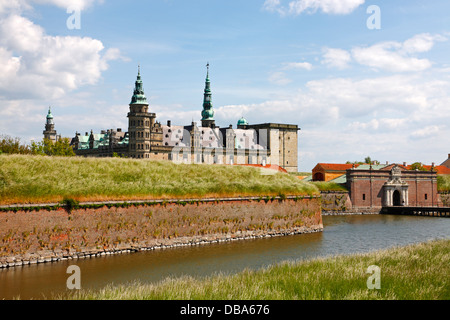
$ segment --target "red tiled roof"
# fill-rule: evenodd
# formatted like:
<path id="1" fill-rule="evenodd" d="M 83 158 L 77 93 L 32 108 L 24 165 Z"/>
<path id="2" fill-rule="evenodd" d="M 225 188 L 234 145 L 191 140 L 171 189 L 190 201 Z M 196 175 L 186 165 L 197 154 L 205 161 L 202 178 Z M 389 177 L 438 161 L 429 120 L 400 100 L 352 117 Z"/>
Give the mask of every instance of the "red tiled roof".
<path id="1" fill-rule="evenodd" d="M 434 169 L 438 174 L 450 174 L 450 169 L 444 166 L 435 166 Z M 423 165 L 423 169 L 424 167 L 427 171 L 431 171 L 432 166 L 427 165 Z"/>
<path id="2" fill-rule="evenodd" d="M 316 170 L 316 168 L 320 167 L 325 171 L 345 171 L 354 167 L 356 168 L 360 165 L 358 164 L 354 164 L 356 165 L 350 164 L 340 164 L 324 163 L 320 163 L 316 165 L 316 167 L 312 170 Z"/>

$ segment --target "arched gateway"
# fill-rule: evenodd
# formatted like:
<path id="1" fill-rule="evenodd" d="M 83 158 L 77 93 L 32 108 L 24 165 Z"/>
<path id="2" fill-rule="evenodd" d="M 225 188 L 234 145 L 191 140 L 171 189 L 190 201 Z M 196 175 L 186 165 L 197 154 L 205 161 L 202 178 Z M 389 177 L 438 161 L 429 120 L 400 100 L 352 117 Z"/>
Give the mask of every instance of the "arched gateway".
<path id="1" fill-rule="evenodd" d="M 385 183 L 383 187 L 384 193 L 384 206 L 408 206 L 408 184 L 401 179 L 401 175 L 402 175 L 400 167 L 396 166 L 391 170 L 391 176 L 389 181 Z"/>

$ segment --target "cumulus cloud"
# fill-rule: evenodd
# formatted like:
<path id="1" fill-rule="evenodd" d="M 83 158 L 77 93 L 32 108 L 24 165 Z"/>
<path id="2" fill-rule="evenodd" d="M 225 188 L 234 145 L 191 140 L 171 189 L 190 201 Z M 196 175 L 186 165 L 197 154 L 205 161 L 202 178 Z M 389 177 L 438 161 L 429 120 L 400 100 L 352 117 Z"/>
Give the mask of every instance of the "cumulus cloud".
<path id="1" fill-rule="evenodd" d="M 47 34 L 43 28 L 24 17 L 16 14 L 11 14 L 0 21 L 0 95 L 10 99 L 35 98 L 46 98 L 55 99 L 70 91 L 85 85 L 92 85 L 97 83 L 101 77 L 102 71 L 107 70 L 109 61 L 123 58 L 118 50 L 114 48 L 106 50 L 101 41 L 87 37 L 63 36 L 52 36 Z"/>
<path id="2" fill-rule="evenodd" d="M 327 14 L 348 14 L 352 12 L 357 8 L 363 4 L 364 4 L 365 0 L 294 0 L 289 2 L 286 6 L 282 4 L 280 0 L 266 0 L 263 5 L 263 9 L 270 12 L 276 12 L 283 16 L 284 15 L 299 15 L 305 12 L 308 13 L 314 13 L 319 10 Z"/>
<path id="3" fill-rule="evenodd" d="M 432 66 L 432 62 L 427 59 L 421 59 L 407 55 L 402 53 L 402 45 L 397 42 L 385 42 L 383 43 L 377 44 L 370 47 L 357 47 L 352 50 L 352 55 L 357 63 L 377 69 L 381 69 L 387 71 L 399 72 L 420 71 L 426 70 Z"/>
<path id="4" fill-rule="evenodd" d="M 433 35 L 426 33 L 416 35 L 409 39 L 403 42 L 393 41 L 388 41 L 375 44 L 367 47 L 357 46 L 353 48 L 349 51 L 336 48 L 326 48 L 323 57 L 322 63 L 330 67 L 341 69 L 348 67 L 349 62 L 354 61 L 361 65 L 370 67 L 374 69 L 392 72 L 416 72 L 426 70 L 432 67 L 432 63 L 429 59 L 417 57 L 415 54 L 427 52 L 431 50 L 437 41 L 446 41 L 447 39 L 440 35 Z"/>
<path id="5" fill-rule="evenodd" d="M 326 48 L 324 53 L 323 56 L 322 64 L 326 65 L 330 67 L 334 67 L 339 69 L 343 69 L 347 68 L 352 59 L 350 53 L 347 51 L 342 49 L 330 48 Z"/>

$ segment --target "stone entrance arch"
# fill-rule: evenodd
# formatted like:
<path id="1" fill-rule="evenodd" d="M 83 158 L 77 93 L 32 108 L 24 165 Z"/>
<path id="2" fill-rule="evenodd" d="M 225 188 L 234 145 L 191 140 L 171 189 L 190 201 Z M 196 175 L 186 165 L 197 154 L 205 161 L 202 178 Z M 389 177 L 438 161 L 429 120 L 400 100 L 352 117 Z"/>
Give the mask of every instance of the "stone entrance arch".
<path id="1" fill-rule="evenodd" d="M 395 190 L 393 194 L 393 206 L 401 206 L 401 195 L 399 191 L 397 190 Z"/>
<path id="2" fill-rule="evenodd" d="M 384 190 L 384 206 L 408 206 L 409 201 L 408 196 L 408 184 L 401 179 L 401 170 L 397 165 L 391 171 L 391 177 L 389 181 L 385 183 L 383 188 Z"/>

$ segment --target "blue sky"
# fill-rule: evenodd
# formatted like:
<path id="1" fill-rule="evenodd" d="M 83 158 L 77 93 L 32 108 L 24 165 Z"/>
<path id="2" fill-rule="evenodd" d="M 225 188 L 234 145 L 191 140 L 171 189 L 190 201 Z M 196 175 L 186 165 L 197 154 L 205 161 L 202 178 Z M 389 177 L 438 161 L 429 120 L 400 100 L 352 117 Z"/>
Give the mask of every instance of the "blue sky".
<path id="1" fill-rule="evenodd" d="M 127 112 L 139 63 L 151 111 L 156 112 L 159 121 L 183 125 L 200 120 L 206 65 L 209 61 L 217 125 L 222 126 L 235 125 L 242 115 L 251 123 L 276 122 L 297 124 L 301 129 L 299 137 L 299 171 L 309 171 L 319 162 L 339 162 L 363 160 L 367 155 L 382 162 L 443 162 L 449 152 L 450 88 L 450 1 L 431 1 L 299 0 L 248 0 L 244 1 L 204 0 L 153 0 L 149 1 L 87 0 L 0 0 L 0 133 L 21 138 L 23 142 L 41 139 L 48 106 L 52 106 L 57 132 L 71 138 L 75 133 L 112 128 L 127 128 Z M 380 9 L 381 29 L 368 29 L 367 22 L 371 14 L 366 11 L 373 4 Z M 73 6 L 80 8 L 80 29 L 69 29 L 66 22 L 71 16 L 67 9 Z"/>

